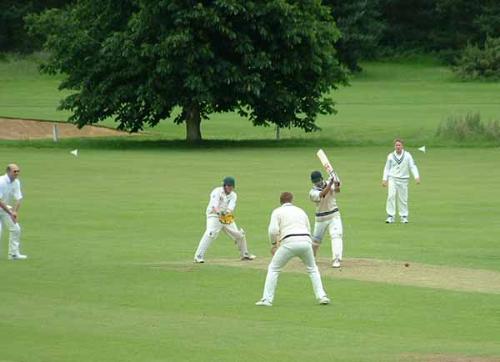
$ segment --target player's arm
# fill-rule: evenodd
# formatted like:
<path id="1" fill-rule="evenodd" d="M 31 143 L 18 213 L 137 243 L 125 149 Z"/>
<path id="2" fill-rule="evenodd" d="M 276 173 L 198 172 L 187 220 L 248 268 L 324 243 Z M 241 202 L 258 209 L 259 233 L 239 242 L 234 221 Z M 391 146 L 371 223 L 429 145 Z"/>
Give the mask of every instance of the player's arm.
<path id="1" fill-rule="evenodd" d="M 335 183 L 334 181 L 334 189 L 335 193 L 340 193 L 340 182 L 336 181 Z"/>
<path id="2" fill-rule="evenodd" d="M 333 183 L 334 183 L 334 179 L 335 178 L 331 177 L 328 182 L 326 186 L 320 193 L 320 197 L 323 198 L 330 192 L 331 192 Z"/>
<path id="3" fill-rule="evenodd" d="M 410 154 L 409 161 L 410 171 L 411 171 L 417 184 L 421 183 L 420 182 L 420 178 L 418 169 L 414 160 L 412 156 Z"/>
<path id="4" fill-rule="evenodd" d="M 18 179 L 17 182 L 17 186 L 14 192 L 14 197 L 16 201 L 15 205 L 13 206 L 13 210 L 17 218 L 17 214 L 21 206 L 21 202 L 23 198 L 22 191 L 21 193 L 20 183 Z"/>
<path id="5" fill-rule="evenodd" d="M 236 207 L 237 197 L 236 193 L 233 193 L 233 197 L 231 198 L 225 211 L 227 213 L 233 213 Z"/>
<path id="6" fill-rule="evenodd" d="M 14 223 L 17 223 L 17 210 L 13 209 L 12 209 L 5 204 L 4 202 L 0 200 L 0 208 L 4 210 L 10 217 Z M 19 208 L 19 206 L 16 207 Z"/>
<path id="7" fill-rule="evenodd" d="M 276 211 L 273 211 L 269 225 L 268 230 L 269 239 L 271 244 L 271 253 L 273 256 L 279 246 L 279 225 L 278 216 Z"/>
<path id="8" fill-rule="evenodd" d="M 7 214 L 11 215 L 11 211 L 9 207 L 1 200 L 0 201 L 0 208 L 4 210 Z"/>
<path id="9" fill-rule="evenodd" d="M 382 184 L 382 186 L 386 187 L 388 183 L 388 177 L 391 165 L 391 163 L 390 154 L 387 158 L 383 173 Z"/>
<path id="10" fill-rule="evenodd" d="M 219 209 L 219 195 L 217 191 L 217 189 L 216 189 L 212 191 L 210 195 L 210 199 L 208 208 L 210 211 L 211 209 L 213 213 L 219 214 L 220 210 Z"/>

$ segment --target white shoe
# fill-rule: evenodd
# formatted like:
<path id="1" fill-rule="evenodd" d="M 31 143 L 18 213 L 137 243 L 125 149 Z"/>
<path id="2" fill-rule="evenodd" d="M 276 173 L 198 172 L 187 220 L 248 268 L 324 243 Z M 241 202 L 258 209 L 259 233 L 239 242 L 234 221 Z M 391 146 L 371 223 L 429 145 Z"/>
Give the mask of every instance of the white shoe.
<path id="1" fill-rule="evenodd" d="M 255 255 L 248 253 L 244 254 L 241 258 L 241 260 L 246 261 L 250 261 L 255 259 L 256 257 Z"/>
<path id="2" fill-rule="evenodd" d="M 394 219 L 393 216 L 388 216 L 386 220 L 385 219 L 385 223 L 389 224 L 394 223 Z"/>
<path id="3" fill-rule="evenodd" d="M 193 262 L 196 263 L 203 263 L 205 262 L 203 258 L 197 257 L 195 257 Z"/>
<path id="4" fill-rule="evenodd" d="M 254 304 L 257 306 L 262 306 L 271 307 L 272 305 L 273 304 L 265 299 L 262 299 L 258 301 Z"/>
<path id="5" fill-rule="evenodd" d="M 324 296 L 319 299 L 318 298 L 318 303 L 321 305 L 327 305 L 331 303 L 331 300 L 327 297 L 329 296 Z"/>
<path id="6" fill-rule="evenodd" d="M 407 217 L 401 217 L 401 223 L 407 224 L 409 222 Z"/>
<path id="7" fill-rule="evenodd" d="M 341 266 L 340 260 L 339 258 L 335 258 L 332 263 L 332 267 L 335 268 L 340 268 Z"/>
<path id="8" fill-rule="evenodd" d="M 8 259 L 11 260 L 24 260 L 28 258 L 27 255 L 19 254 L 19 253 L 17 254 L 12 254 L 8 256 Z"/>

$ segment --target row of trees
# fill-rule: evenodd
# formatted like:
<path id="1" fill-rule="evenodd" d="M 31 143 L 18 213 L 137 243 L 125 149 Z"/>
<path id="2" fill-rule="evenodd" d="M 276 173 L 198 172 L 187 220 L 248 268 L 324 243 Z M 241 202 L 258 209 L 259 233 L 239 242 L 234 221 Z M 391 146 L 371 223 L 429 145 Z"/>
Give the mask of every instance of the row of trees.
<path id="1" fill-rule="evenodd" d="M 359 69 L 358 60 L 364 58 L 372 58 L 389 53 L 404 51 L 440 52 L 449 61 L 453 61 L 460 50 L 465 48 L 468 44 L 482 46 L 488 37 L 500 37 L 500 1 L 496 0 L 351 0 L 323 0 L 322 3 L 330 8 L 334 19 L 342 35 L 336 46 L 342 61 L 352 70 Z M 6 51 L 30 52 L 41 48 L 42 40 L 31 37 L 27 34 L 24 18 L 31 13 L 38 13 L 45 9 L 58 8 L 74 4 L 78 0 L 0 0 L 0 52 Z M 187 1 L 192 5 L 197 1 Z"/>

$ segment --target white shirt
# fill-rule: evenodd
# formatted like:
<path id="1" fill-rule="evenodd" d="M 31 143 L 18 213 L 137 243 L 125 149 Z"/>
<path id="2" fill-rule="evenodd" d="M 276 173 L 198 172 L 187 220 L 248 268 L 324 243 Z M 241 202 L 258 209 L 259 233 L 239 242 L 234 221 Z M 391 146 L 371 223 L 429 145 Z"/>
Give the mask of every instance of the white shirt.
<path id="1" fill-rule="evenodd" d="M 233 190 L 230 194 L 225 194 L 223 186 L 215 188 L 211 193 L 209 203 L 206 212 L 207 216 L 216 215 L 213 209 L 215 208 L 219 210 L 232 213 L 236 207 L 237 195 Z"/>
<path id="2" fill-rule="evenodd" d="M 19 179 L 16 179 L 12 182 L 7 174 L 6 174 L 0 177 L 0 200 L 5 204 L 10 205 L 13 201 L 17 201 L 22 200 L 23 196 L 21 192 L 21 187 Z M 4 212 L 4 210 L 0 208 L 0 212 Z"/>
<path id="3" fill-rule="evenodd" d="M 330 219 L 334 217 L 334 213 L 330 213 L 332 210 L 338 209 L 336 201 L 336 194 L 334 190 L 335 186 L 334 184 L 330 187 L 331 191 L 327 193 L 324 197 L 319 196 L 323 189 L 313 186 L 309 194 L 311 201 L 315 202 L 316 206 L 316 221 L 325 221 Z M 321 216 L 317 214 L 322 214 L 327 212 L 329 214 Z"/>
<path id="4" fill-rule="evenodd" d="M 305 234 L 310 235 L 310 225 L 309 220 L 305 212 L 301 208 L 297 207 L 290 203 L 286 203 L 279 207 L 273 210 L 268 230 L 270 240 L 273 244 L 281 240 L 288 235 L 293 234 Z"/>
<path id="5" fill-rule="evenodd" d="M 387 181 L 389 177 L 393 177 L 400 178 L 409 179 L 410 175 L 410 170 L 414 177 L 415 178 L 419 178 L 419 173 L 416 165 L 412 156 L 408 151 L 402 150 L 402 152 L 399 156 L 395 151 L 390 153 L 387 157 L 383 175 L 383 180 Z"/>

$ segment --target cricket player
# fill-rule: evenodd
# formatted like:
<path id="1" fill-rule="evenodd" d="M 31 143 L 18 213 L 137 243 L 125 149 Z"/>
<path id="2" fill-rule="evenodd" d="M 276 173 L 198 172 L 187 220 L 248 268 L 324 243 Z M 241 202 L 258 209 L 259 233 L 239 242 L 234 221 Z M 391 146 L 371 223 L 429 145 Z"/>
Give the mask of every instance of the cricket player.
<path id="1" fill-rule="evenodd" d="M 343 254 L 343 228 L 340 213 L 336 201 L 336 194 L 340 192 L 340 182 L 335 182 L 332 176 L 326 183 L 320 171 L 313 171 L 310 176 L 313 186 L 309 193 L 310 200 L 316 204 L 315 225 L 313 235 L 313 245 L 314 255 L 316 255 L 327 229 L 331 238 L 332 258 L 332 268 L 340 268 Z"/>
<path id="2" fill-rule="evenodd" d="M 27 256 L 20 253 L 20 244 L 21 228 L 18 222 L 18 215 L 23 195 L 22 195 L 20 182 L 18 178 L 19 177 L 20 169 L 18 165 L 14 164 L 9 164 L 6 168 L 6 174 L 0 177 L 0 237 L 1 239 L 2 224 L 9 232 L 9 236 L 8 259 L 13 260 L 20 260 L 27 259 Z"/>
<path id="3" fill-rule="evenodd" d="M 237 195 L 234 191 L 235 185 L 235 179 L 232 177 L 225 177 L 223 180 L 223 185 L 214 189 L 210 195 L 210 200 L 206 212 L 206 230 L 200 241 L 194 257 L 194 263 L 204 263 L 204 256 L 211 243 L 216 239 L 222 229 L 230 238 L 234 240 L 240 251 L 240 256 L 241 260 L 252 260 L 256 257 L 250 253 L 247 248 L 247 243 L 244 230 L 238 228 L 234 220 L 233 213 L 236 207 Z"/>
<path id="4" fill-rule="evenodd" d="M 402 223 L 408 223 L 408 185 L 411 171 L 417 184 L 421 183 L 417 167 L 411 154 L 404 150 L 404 142 L 400 139 L 396 139 L 394 142 L 395 151 L 388 155 L 383 174 L 382 187 L 388 187 L 388 193 L 386 205 L 387 218 L 385 223 L 394 223 L 396 212 L 396 203 L 398 208 L 399 213 Z"/>
<path id="5" fill-rule="evenodd" d="M 305 212 L 292 204 L 293 198 L 293 194 L 289 192 L 283 192 L 280 196 L 280 200 L 281 206 L 275 209 L 272 213 L 268 231 L 271 244 L 271 252 L 273 256 L 268 268 L 262 299 L 255 303 L 258 306 L 272 306 L 273 301 L 280 271 L 288 262 L 293 257 L 299 257 L 305 265 L 311 280 L 315 296 L 319 304 L 327 305 L 331 302 L 323 288 L 319 271 L 314 258 L 310 234 L 310 227 L 309 220 Z"/>

